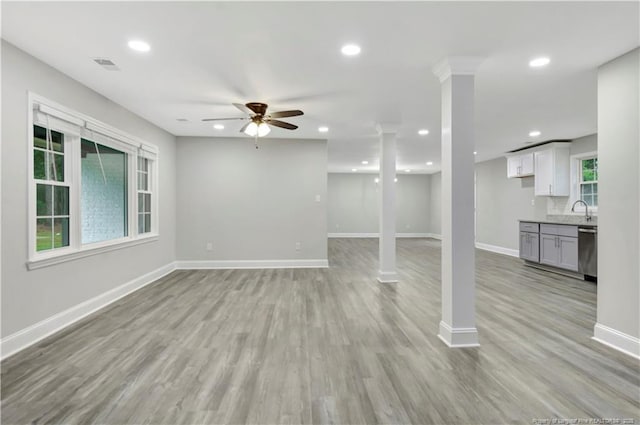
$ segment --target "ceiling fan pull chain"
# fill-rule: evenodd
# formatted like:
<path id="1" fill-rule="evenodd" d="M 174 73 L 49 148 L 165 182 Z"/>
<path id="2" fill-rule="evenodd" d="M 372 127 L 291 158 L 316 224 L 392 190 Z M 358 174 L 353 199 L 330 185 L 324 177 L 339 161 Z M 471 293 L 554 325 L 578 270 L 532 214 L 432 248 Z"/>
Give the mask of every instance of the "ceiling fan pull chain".
<path id="1" fill-rule="evenodd" d="M 255 149 L 259 149 L 258 142 L 258 135 L 257 132 L 254 139 L 255 145 Z"/>

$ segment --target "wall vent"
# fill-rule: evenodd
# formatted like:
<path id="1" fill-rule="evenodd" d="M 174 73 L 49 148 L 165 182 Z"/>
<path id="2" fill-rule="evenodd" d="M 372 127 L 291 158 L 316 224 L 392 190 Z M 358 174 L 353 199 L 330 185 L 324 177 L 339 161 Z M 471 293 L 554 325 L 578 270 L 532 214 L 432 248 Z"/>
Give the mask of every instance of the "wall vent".
<path id="1" fill-rule="evenodd" d="M 109 59 L 105 58 L 95 58 L 92 60 L 105 69 L 111 71 L 119 71 L 120 69 L 116 66 L 114 62 Z"/>

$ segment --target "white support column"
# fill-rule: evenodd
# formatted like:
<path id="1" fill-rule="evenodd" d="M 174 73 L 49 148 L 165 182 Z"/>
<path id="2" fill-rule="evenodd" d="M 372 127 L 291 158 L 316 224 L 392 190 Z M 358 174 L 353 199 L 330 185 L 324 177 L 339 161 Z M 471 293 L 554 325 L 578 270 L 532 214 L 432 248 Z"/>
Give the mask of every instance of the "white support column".
<path id="1" fill-rule="evenodd" d="M 474 74 L 482 60 L 474 57 L 450 57 L 434 67 L 433 72 L 441 81 L 442 133 L 441 146 L 442 158 L 442 319 L 440 323 L 438 336 L 450 347 L 470 347 L 479 345 L 475 319 L 475 257 L 474 194 Z"/>
<path id="2" fill-rule="evenodd" d="M 378 281 L 384 283 L 398 282 L 396 267 L 396 188 L 395 184 L 396 170 L 396 137 L 398 126 L 387 124 L 378 126 L 380 137 L 380 197 L 379 218 L 380 222 L 379 237 L 379 262 Z"/>

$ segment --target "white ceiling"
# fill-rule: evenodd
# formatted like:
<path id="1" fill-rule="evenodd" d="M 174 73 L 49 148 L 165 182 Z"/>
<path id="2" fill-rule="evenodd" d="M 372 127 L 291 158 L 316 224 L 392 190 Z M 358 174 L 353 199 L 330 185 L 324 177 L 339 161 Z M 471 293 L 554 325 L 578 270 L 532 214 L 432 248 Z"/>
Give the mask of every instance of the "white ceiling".
<path id="1" fill-rule="evenodd" d="M 235 102 L 262 101 L 270 104 L 271 110 L 302 109 L 306 115 L 286 120 L 301 126 L 294 132 L 273 128 L 273 137 L 329 138 L 329 171 L 377 170 L 378 148 L 375 122 L 399 122 L 398 168 L 426 173 L 440 169 L 440 85 L 430 68 L 446 56 L 474 55 L 486 58 L 476 77 L 476 160 L 492 159 L 511 149 L 524 146 L 530 130 L 537 129 L 543 133 L 537 140 L 574 138 L 596 132 L 596 67 L 639 45 L 639 2 L 294 2 L 2 2 L 2 38 L 177 136 L 238 136 L 241 123 L 229 121 L 221 132 L 202 122 L 201 118 L 242 116 L 230 103 Z M 127 42 L 136 37 L 151 43 L 151 52 L 144 54 L 129 50 Z M 361 45 L 362 53 L 356 57 L 341 56 L 340 47 L 349 41 Z M 91 60 L 96 57 L 110 58 L 121 70 L 116 72 L 103 70 Z M 551 65 L 540 70 L 527 67 L 530 59 L 543 55 L 551 57 Z M 316 130 L 321 125 L 330 126 L 330 132 L 322 135 Z M 420 128 L 429 128 L 429 136 L 417 136 Z"/>

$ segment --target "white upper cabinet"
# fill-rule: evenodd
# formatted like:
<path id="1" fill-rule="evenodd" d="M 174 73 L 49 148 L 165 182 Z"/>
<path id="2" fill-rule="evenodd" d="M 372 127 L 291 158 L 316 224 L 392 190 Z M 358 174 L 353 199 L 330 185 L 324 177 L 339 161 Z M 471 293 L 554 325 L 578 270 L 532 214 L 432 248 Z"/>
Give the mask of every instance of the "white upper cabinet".
<path id="1" fill-rule="evenodd" d="M 569 159 L 570 155 L 570 149 L 568 144 L 560 143 L 553 143 L 540 150 L 535 152 L 535 196 L 570 196 L 570 163 Z"/>
<path id="2" fill-rule="evenodd" d="M 534 154 L 530 152 L 531 153 L 524 153 L 512 155 L 507 157 L 508 173 L 508 178 L 516 178 L 530 176 L 534 175 Z"/>

